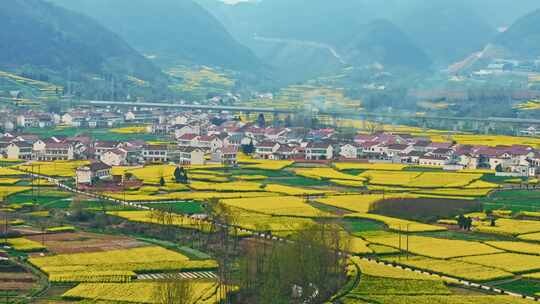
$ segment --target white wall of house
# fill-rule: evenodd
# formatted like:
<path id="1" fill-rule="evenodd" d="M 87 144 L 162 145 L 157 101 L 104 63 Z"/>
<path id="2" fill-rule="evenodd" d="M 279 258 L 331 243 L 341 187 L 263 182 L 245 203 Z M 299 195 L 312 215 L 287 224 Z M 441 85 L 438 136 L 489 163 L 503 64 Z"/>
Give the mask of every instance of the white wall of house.
<path id="1" fill-rule="evenodd" d="M 191 164 L 194 165 L 204 165 L 205 161 L 204 156 L 204 152 L 201 150 L 196 150 L 191 152 Z"/>
<path id="2" fill-rule="evenodd" d="M 19 147 L 13 144 L 11 144 L 7 146 L 6 150 L 7 158 L 10 159 L 19 159 L 19 155 L 20 151 Z"/>
<path id="3" fill-rule="evenodd" d="M 37 152 L 42 152 L 44 151 L 46 146 L 45 142 L 38 140 L 33 145 L 33 150 Z"/>
<path id="4" fill-rule="evenodd" d="M 76 182 L 79 184 L 91 184 L 92 182 L 92 175 L 89 167 L 82 167 L 82 168 L 78 168 L 76 171 Z"/>
<path id="5" fill-rule="evenodd" d="M 351 159 L 356 159 L 357 157 L 357 152 L 358 148 L 356 146 L 349 144 L 348 144 L 341 147 L 340 155 L 343 157 Z"/>
<path id="6" fill-rule="evenodd" d="M 104 163 L 110 166 L 119 166 L 125 164 L 126 160 L 125 155 L 123 155 L 119 153 L 115 153 L 111 151 L 107 151 L 100 156 L 100 160 Z"/>

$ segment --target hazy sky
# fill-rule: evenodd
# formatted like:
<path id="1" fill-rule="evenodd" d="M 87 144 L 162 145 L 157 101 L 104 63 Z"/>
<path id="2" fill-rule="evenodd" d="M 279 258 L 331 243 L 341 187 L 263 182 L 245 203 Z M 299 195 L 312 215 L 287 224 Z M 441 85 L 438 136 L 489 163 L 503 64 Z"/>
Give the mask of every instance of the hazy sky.
<path id="1" fill-rule="evenodd" d="M 247 2 L 252 0 L 220 0 L 228 4 L 236 4 L 242 2 Z"/>

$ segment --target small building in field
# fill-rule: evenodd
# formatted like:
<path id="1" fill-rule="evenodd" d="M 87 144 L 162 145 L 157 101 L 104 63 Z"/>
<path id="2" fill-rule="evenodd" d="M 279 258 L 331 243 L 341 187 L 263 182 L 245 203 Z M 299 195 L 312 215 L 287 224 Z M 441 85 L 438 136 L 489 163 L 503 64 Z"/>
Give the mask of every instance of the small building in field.
<path id="1" fill-rule="evenodd" d="M 92 185 L 95 181 L 109 179 L 112 177 L 112 167 L 100 161 L 91 164 L 87 166 L 82 166 L 76 169 L 76 181 L 77 185 Z"/>

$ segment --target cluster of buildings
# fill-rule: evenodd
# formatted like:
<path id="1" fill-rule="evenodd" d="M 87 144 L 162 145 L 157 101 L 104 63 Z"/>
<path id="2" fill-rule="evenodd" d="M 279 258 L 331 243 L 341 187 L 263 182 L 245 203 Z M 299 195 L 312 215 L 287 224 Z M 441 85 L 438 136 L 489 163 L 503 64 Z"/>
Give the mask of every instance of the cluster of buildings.
<path id="1" fill-rule="evenodd" d="M 111 141 L 94 139 L 86 135 L 79 135 L 71 137 L 54 136 L 49 138 L 41 138 L 35 135 L 6 131 L 0 139 L 0 154 L 3 158 L 48 161 L 81 159 L 96 160 L 108 166 L 135 165 L 154 163 L 173 163 L 181 165 L 198 165 L 214 163 L 236 166 L 238 159 L 238 153 L 242 151 L 251 154 L 256 158 L 274 160 L 293 160 L 310 162 L 338 160 L 346 161 L 396 163 L 442 167 L 448 170 L 471 169 L 495 169 L 500 175 L 535 176 L 540 167 L 540 152 L 533 147 L 520 145 L 491 147 L 479 145 L 464 145 L 453 142 L 432 142 L 429 138 L 407 134 L 383 133 L 357 135 L 353 138 L 344 138 L 333 129 L 312 129 L 277 126 L 261 126 L 256 123 L 242 122 L 230 113 L 212 114 L 201 112 L 183 112 L 150 110 L 138 111 L 132 110 L 124 112 L 103 110 L 98 111 L 74 110 L 61 114 L 27 112 L 16 115 L 16 123 L 25 127 L 33 127 L 41 122 L 51 121 L 74 127 L 82 128 L 82 124 L 111 127 L 128 123 L 148 126 L 148 131 L 163 139 L 163 143 L 155 143 L 138 140 Z"/>

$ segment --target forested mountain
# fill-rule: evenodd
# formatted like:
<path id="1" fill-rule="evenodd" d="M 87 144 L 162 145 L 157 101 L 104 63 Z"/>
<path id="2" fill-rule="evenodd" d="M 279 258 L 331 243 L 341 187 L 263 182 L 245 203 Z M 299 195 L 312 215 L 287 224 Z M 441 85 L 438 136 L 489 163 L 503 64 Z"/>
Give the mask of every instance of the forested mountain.
<path id="1" fill-rule="evenodd" d="M 8 1 L 0 1 L 0 47 L 0 67 L 16 71 L 25 68 L 25 72 L 49 73 L 61 78 L 67 78 L 68 74 L 76 80 L 81 80 L 89 74 L 95 74 L 99 77 L 109 75 L 116 75 L 131 76 L 146 80 L 155 80 L 163 77 L 160 70 L 133 49 L 118 36 L 100 25 L 92 19 L 59 7 L 41 0 L 12 0 Z"/>
<path id="2" fill-rule="evenodd" d="M 495 28 L 507 27 L 514 23 L 519 18 L 535 10 L 540 8 L 540 1 L 536 0 L 521 0 L 517 1 L 499 0 L 470 0 L 465 3 L 472 8 L 486 20 L 490 24 Z"/>
<path id="3" fill-rule="evenodd" d="M 157 61 L 189 63 L 217 66 L 239 70 L 253 70 L 259 68 L 261 64 L 251 50 L 237 42 L 227 31 L 218 20 L 199 5 L 190 0 L 75 0 L 52 0 L 56 3 L 65 7 L 85 14 L 94 18 L 111 30 L 117 33 L 138 50 L 143 53 L 156 56 Z"/>
<path id="4" fill-rule="evenodd" d="M 495 39 L 494 44 L 499 47 L 503 48 L 508 54 L 510 56 L 514 58 L 527 59 L 537 59 L 540 55 L 540 33 L 538 29 L 540 28 L 540 9 L 526 15 L 519 19 L 505 32 L 501 34 Z"/>
<path id="5" fill-rule="evenodd" d="M 404 33 L 387 18 L 388 11 L 376 9 L 385 5 L 365 0 L 342 0 L 337 6 L 335 2 L 324 0 L 267 0 L 228 5 L 216 0 L 197 0 L 201 4 L 215 15 L 237 39 L 254 50 L 261 59 L 279 71 L 286 71 L 286 77 L 298 80 L 313 78 L 322 74 L 335 72 L 348 65 L 358 65 L 363 66 L 381 62 L 387 69 L 398 68 L 414 69 L 423 71 L 430 68 L 431 62 L 424 52 L 416 46 L 410 36 Z"/>
<path id="6" fill-rule="evenodd" d="M 385 19 L 393 23 L 410 38 L 413 43 L 429 56 L 435 67 L 442 68 L 480 50 L 497 36 L 497 30 L 502 30 L 511 24 L 521 15 L 540 7 L 540 1 L 532 0 L 524 0 L 517 3 L 504 0 L 401 0 L 342 0 L 338 2 L 322 0 L 264 0 L 228 5 L 218 0 L 196 0 L 216 16 L 238 40 L 251 47 L 258 53 L 258 43 L 254 42 L 254 36 L 278 39 L 289 39 L 325 43 L 343 52 L 351 51 L 349 47 L 355 38 L 362 34 L 363 28 L 375 20 Z"/>
<path id="7" fill-rule="evenodd" d="M 376 62 L 388 67 L 400 68 L 423 69 L 431 65 L 429 57 L 404 33 L 394 24 L 386 20 L 374 20 L 362 27 L 357 35 L 352 37 L 349 44 L 344 48 L 351 64 L 358 65 L 364 65 Z"/>
<path id="8" fill-rule="evenodd" d="M 495 29 L 475 10 L 469 4 L 462 1 L 448 0 L 429 1 L 423 0 L 409 0 L 398 15 L 396 11 L 395 21 L 432 59 L 439 66 L 445 66 L 463 58 L 472 53 L 481 50 L 497 34 Z"/>

